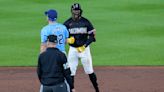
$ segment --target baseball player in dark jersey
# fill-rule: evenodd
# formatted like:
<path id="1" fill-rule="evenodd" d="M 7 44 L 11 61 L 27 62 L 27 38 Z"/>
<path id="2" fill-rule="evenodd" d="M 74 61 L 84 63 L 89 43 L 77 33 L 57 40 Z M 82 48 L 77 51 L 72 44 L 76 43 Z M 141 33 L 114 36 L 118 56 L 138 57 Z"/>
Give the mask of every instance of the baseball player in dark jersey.
<path id="1" fill-rule="evenodd" d="M 71 8 L 72 17 L 65 21 L 64 24 L 67 28 L 69 30 L 69 34 L 70 38 L 66 41 L 68 42 L 70 46 L 68 54 L 68 60 L 70 67 L 71 71 L 71 75 L 74 81 L 74 76 L 75 76 L 78 64 L 78 61 L 80 57 L 85 73 L 88 74 L 91 81 L 96 91 L 97 92 L 99 92 L 99 90 L 96 75 L 94 72 L 93 68 L 91 55 L 90 51 L 90 47 L 89 46 L 91 43 L 96 41 L 95 36 L 95 31 L 96 31 L 92 25 L 89 20 L 81 16 L 83 11 L 82 10 L 80 6 L 80 4 L 76 3 L 72 5 Z"/>
<path id="2" fill-rule="evenodd" d="M 58 49 L 56 48 L 57 40 L 57 36 L 55 35 L 49 35 L 47 38 L 47 48 L 45 52 L 41 53 L 38 59 L 38 64 L 37 71 L 38 77 L 40 81 L 43 86 L 43 91 L 41 92 L 68 92 L 67 89 L 67 87 L 64 81 L 66 79 L 70 87 L 70 92 L 75 92 L 73 84 L 73 81 L 71 76 L 71 72 L 69 66 L 67 62 L 67 58 L 66 58 L 65 54 Z"/>

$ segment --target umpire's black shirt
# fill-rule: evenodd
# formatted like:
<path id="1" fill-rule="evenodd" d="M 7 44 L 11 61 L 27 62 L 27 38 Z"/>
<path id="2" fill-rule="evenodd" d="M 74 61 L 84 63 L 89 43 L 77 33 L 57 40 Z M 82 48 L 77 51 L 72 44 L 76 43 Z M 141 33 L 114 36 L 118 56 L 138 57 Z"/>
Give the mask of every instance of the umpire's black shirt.
<path id="1" fill-rule="evenodd" d="M 63 53 L 56 48 L 47 48 L 47 50 L 41 54 L 40 55 L 38 59 L 38 66 L 37 70 L 38 76 L 40 81 L 43 85 L 48 86 L 56 85 L 60 83 L 64 82 L 64 78 L 65 78 L 70 86 L 71 90 L 73 87 L 72 79 L 70 75 L 71 74 L 70 69 L 68 66 L 67 61 L 67 59 L 64 53 Z"/>

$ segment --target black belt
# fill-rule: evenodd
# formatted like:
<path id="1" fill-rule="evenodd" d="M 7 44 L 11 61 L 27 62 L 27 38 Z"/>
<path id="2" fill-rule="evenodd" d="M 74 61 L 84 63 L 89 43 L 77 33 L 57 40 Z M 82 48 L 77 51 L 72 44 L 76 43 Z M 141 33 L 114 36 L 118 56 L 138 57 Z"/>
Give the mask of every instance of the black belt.
<path id="1" fill-rule="evenodd" d="M 42 84 L 45 86 L 54 86 L 64 83 L 63 81 L 61 82 L 55 82 L 51 84 Z"/>

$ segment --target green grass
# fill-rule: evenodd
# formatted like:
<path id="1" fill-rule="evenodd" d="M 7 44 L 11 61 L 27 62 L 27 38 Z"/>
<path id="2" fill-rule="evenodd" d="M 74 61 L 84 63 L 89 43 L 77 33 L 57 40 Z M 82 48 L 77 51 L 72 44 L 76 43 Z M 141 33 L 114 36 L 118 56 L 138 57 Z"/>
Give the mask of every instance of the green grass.
<path id="1" fill-rule="evenodd" d="M 40 32 L 41 28 L 47 24 L 43 12 L 51 8 L 56 9 L 59 14 L 58 22 L 62 23 L 71 15 L 70 10 L 70 5 L 74 2 L 78 2 L 81 4 L 83 11 L 83 15 L 87 17 L 93 24 L 97 31 L 96 34 L 97 42 L 92 44 L 91 46 L 93 61 L 93 65 L 111 65 L 109 66 L 118 65 L 164 65 L 164 16 L 164 1 L 162 0 L 102 0 L 104 1 L 96 0 L 36 0 L 0 0 L 0 55 L 0 66 L 36 66 L 39 52 L 40 44 Z M 68 45 L 67 48 L 68 51 Z"/>

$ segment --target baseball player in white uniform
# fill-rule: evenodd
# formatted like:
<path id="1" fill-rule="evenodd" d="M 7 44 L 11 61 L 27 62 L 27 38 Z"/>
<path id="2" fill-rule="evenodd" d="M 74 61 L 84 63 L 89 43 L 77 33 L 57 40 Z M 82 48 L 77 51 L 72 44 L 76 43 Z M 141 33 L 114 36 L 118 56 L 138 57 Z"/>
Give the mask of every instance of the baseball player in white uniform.
<path id="1" fill-rule="evenodd" d="M 82 10 L 80 6 L 80 4 L 76 3 L 72 5 L 71 8 L 72 17 L 65 21 L 64 25 L 66 26 L 69 32 L 69 36 L 70 38 L 66 41 L 68 42 L 70 46 L 68 54 L 68 62 L 70 66 L 71 72 L 72 72 L 71 75 L 74 81 L 74 76 L 76 75 L 76 71 L 78 66 L 78 61 L 80 57 L 85 73 L 88 74 L 92 84 L 93 84 L 94 87 L 96 92 L 99 92 L 99 90 L 96 75 L 94 72 L 92 63 L 92 59 L 90 51 L 90 47 L 89 46 L 91 43 L 96 41 L 95 36 L 95 30 L 93 26 L 92 25 L 89 20 L 81 16 L 82 14 Z"/>

